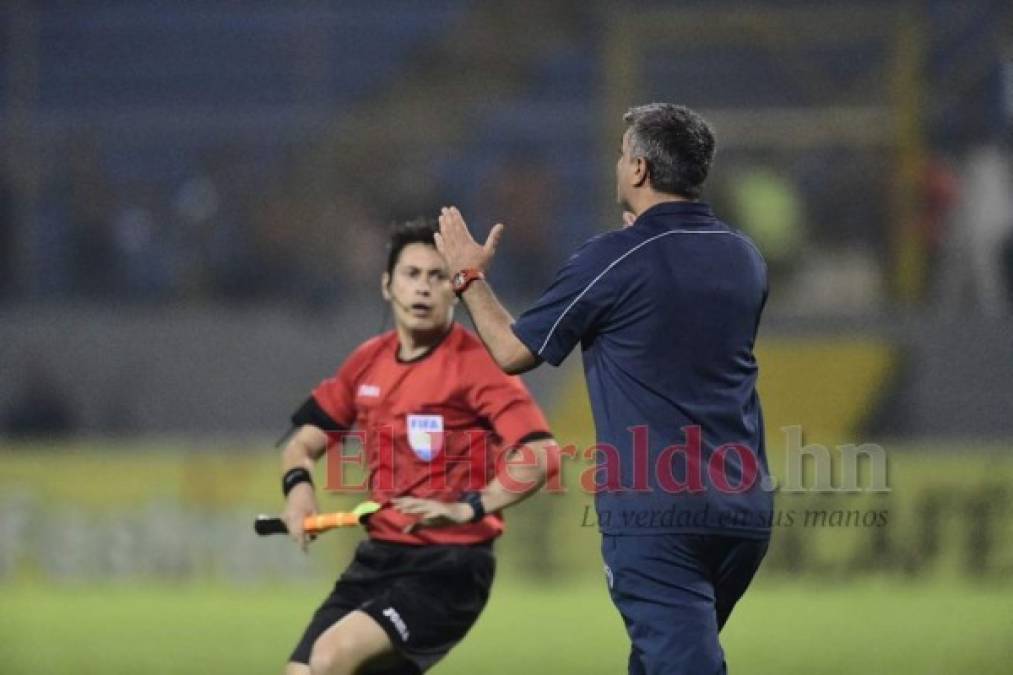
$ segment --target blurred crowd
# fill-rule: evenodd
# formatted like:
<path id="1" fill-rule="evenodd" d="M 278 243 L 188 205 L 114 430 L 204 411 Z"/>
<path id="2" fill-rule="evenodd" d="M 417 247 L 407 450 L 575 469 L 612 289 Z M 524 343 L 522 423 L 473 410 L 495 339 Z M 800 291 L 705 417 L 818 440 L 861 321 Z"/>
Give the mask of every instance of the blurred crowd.
<path id="1" fill-rule="evenodd" d="M 0 12 L 0 25 L 24 42 L 23 48 L 0 51 L 0 117 L 0 302 L 277 303 L 326 308 L 350 296 L 375 295 L 387 228 L 394 221 L 434 214 L 448 201 L 461 205 L 480 233 L 495 221 L 509 226 L 494 274 L 498 289 L 524 300 L 538 293 L 577 243 L 620 222 L 608 176 L 613 157 L 602 155 L 605 109 L 637 101 L 611 101 L 601 86 L 613 68 L 635 68 L 626 76 L 646 98 L 673 99 L 739 120 L 738 144 L 721 142 L 707 192 L 718 213 L 753 236 L 771 265 L 774 307 L 797 313 L 859 313 L 887 309 L 896 301 L 1005 314 L 1013 303 L 1011 174 L 1010 121 L 1013 114 L 1013 62 L 1009 62 L 1004 2 L 935 0 L 910 7 L 924 27 L 924 68 L 894 78 L 896 38 L 880 44 L 877 3 L 865 2 L 864 28 L 843 27 L 839 48 L 794 42 L 789 12 L 759 32 L 767 37 L 751 45 L 752 24 L 741 3 L 705 3 L 720 16 L 737 17 L 745 28 L 693 46 L 674 41 L 635 46 L 639 66 L 626 65 L 610 45 L 616 3 L 523 3 L 540 21 L 523 20 L 525 49 L 494 37 L 516 33 L 517 11 L 499 4 L 446 1 L 419 10 L 417 3 L 264 3 L 213 11 L 133 2 L 134 11 L 38 5 L 35 12 Z M 753 138 L 751 112 L 814 111 L 845 117 L 856 105 L 890 117 L 856 146 L 825 133 L 810 141 L 780 120 L 783 139 Z M 922 91 L 925 102 L 904 142 L 898 101 Z M 672 29 L 681 26 L 680 9 L 671 6 Z M 625 3 L 632 19 L 645 3 Z M 783 3 L 754 3 L 773 12 Z M 144 48 L 152 58 L 134 63 Z"/>
<path id="2" fill-rule="evenodd" d="M 5 198 L 5 238 L 18 246 L 4 246 L 7 295 L 42 300 L 205 301 L 242 302 L 281 299 L 325 302 L 340 286 L 355 286 L 376 275 L 382 255 L 384 217 L 351 194 L 334 191 L 325 199 L 314 199 L 298 186 L 298 174 L 281 166 L 265 168 L 249 160 L 240 148 L 228 147 L 206 152 L 179 181 L 111 181 L 97 144 L 75 141 L 66 150 L 64 163 L 45 175 L 36 205 L 24 228 L 14 232 L 10 197 Z"/>
<path id="3" fill-rule="evenodd" d="M 443 202 L 438 194 L 407 198 L 392 190 L 383 195 L 350 181 L 332 180 L 302 159 L 305 149 L 294 145 L 262 163 L 256 149 L 232 145 L 205 150 L 176 180 L 114 180 L 109 174 L 98 142 L 77 140 L 68 144 L 44 176 L 35 206 L 17 227 L 14 193 L 7 176 L 0 176 L 0 223 L 3 229 L 2 297 L 8 301 L 185 302 L 257 303 L 283 302 L 316 307 L 340 302 L 345 296 L 375 292 L 385 256 L 387 229 L 394 221 L 421 216 L 434 218 Z M 554 177 L 537 161 L 512 160 L 494 170 L 480 186 L 481 211 L 511 225 L 501 258 L 505 291 L 530 295 L 547 283 L 557 262 L 554 240 Z"/>
<path id="4" fill-rule="evenodd" d="M 252 161 L 249 149 L 233 145 L 204 150 L 176 180 L 113 180 L 107 172 L 99 143 L 77 139 L 61 151 L 62 160 L 45 172 L 34 208 L 18 223 L 13 176 L 0 174 L 0 296 L 9 301 L 223 302 L 228 303 L 284 302 L 320 308 L 373 291 L 382 266 L 387 226 L 395 220 L 436 213 L 443 200 L 439 180 L 432 183 L 431 194 L 400 200 L 395 189 L 382 194 L 339 180 L 323 180 L 313 165 L 299 161 L 305 149 L 294 146 L 266 161 Z M 753 237 L 767 258 L 780 303 L 790 308 L 825 310 L 825 298 L 832 293 L 837 311 L 868 311 L 890 303 L 897 228 L 890 222 L 894 163 L 884 154 L 832 148 L 802 152 L 728 152 L 719 156 L 708 195 L 719 213 Z M 1009 145 L 1002 140 L 969 146 L 959 153 L 933 155 L 922 169 L 915 220 L 907 227 L 923 263 L 922 302 L 946 308 L 975 307 L 986 313 L 1007 313 L 1013 306 L 1013 167 Z M 506 293 L 530 297 L 543 288 L 566 253 L 559 244 L 561 231 L 579 230 L 578 238 L 589 237 L 612 223 L 568 223 L 559 199 L 563 177 L 537 158 L 509 157 L 481 181 L 472 199 L 477 219 L 508 224 L 496 279 Z"/>
<path id="5" fill-rule="evenodd" d="M 805 312 L 859 312 L 885 308 L 898 300 L 900 255 L 912 255 L 916 262 L 909 272 L 916 306 L 947 312 L 974 311 L 993 315 L 1013 312 L 1013 150 L 1001 136 L 995 140 L 970 143 L 960 149 L 931 152 L 921 166 L 914 185 L 910 222 L 897 222 L 896 165 L 887 155 L 839 149 L 790 156 L 778 153 L 734 158 L 730 169 L 727 156 L 716 175 L 718 204 L 759 245 L 769 264 L 772 283 L 787 305 Z"/>

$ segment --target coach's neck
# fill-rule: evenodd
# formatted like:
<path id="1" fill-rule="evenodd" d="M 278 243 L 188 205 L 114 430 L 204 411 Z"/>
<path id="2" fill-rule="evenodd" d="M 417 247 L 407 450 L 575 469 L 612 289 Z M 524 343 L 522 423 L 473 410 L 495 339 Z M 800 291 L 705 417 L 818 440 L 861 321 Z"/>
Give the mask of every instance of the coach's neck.
<path id="1" fill-rule="evenodd" d="M 692 200 L 677 194 L 659 192 L 649 188 L 637 192 L 630 196 L 629 204 L 633 213 L 638 216 L 649 209 L 659 204 L 673 202 L 687 202 Z"/>

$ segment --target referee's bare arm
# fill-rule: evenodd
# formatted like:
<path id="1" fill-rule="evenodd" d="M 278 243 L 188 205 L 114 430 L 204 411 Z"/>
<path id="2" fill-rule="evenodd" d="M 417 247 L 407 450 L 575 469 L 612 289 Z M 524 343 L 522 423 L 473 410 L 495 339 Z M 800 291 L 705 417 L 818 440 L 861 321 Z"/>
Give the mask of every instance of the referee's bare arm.
<path id="1" fill-rule="evenodd" d="M 500 368 L 510 374 L 523 373 L 539 365 L 540 361 L 512 331 L 513 318 L 496 297 L 486 281 L 475 281 L 462 293 L 461 297 L 471 316 L 478 332 L 487 349 Z M 472 237 L 457 207 L 443 208 L 439 217 L 440 231 L 436 236 L 437 248 L 446 260 L 452 274 L 462 269 L 475 269 L 484 272 L 491 262 L 503 230 L 502 223 L 493 227 L 484 245 L 479 245 Z"/>
<path id="2" fill-rule="evenodd" d="M 482 505 L 486 512 L 494 512 L 513 505 L 522 501 L 542 487 L 546 481 L 550 465 L 549 453 L 558 452 L 558 446 L 553 438 L 546 438 L 528 442 L 521 448 L 514 451 L 507 459 L 501 471 L 481 492 Z M 525 447 L 529 452 L 525 453 Z"/>
<path id="3" fill-rule="evenodd" d="M 551 465 L 559 466 L 557 461 L 550 461 L 550 453 L 558 453 L 558 446 L 552 437 L 530 441 L 517 449 L 507 459 L 499 473 L 480 492 L 482 510 L 486 513 L 492 513 L 517 504 L 541 488 L 546 482 Z M 469 522 L 475 514 L 473 507 L 464 502 L 448 502 L 412 497 L 400 497 L 391 500 L 395 507 L 404 514 L 418 516 L 419 520 L 407 528 L 410 532 L 421 527 L 438 527 Z"/>
<path id="4" fill-rule="evenodd" d="M 328 437 L 321 429 L 313 425 L 306 424 L 300 427 L 287 443 L 281 454 L 281 468 L 283 477 L 292 469 L 301 468 L 311 473 L 316 462 L 326 450 Z M 318 509 L 313 483 L 304 481 L 293 485 L 286 496 L 286 506 L 282 515 L 290 535 L 305 552 L 308 544 L 308 538 L 303 530 L 303 518 L 316 514 Z"/>

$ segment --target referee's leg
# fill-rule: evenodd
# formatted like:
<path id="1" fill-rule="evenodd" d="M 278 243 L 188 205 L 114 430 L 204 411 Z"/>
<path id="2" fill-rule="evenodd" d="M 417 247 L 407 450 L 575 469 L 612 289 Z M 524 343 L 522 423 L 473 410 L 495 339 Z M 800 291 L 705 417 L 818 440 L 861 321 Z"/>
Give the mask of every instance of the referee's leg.
<path id="1" fill-rule="evenodd" d="M 369 664 L 374 667 L 382 667 L 381 660 L 390 659 L 392 663 L 402 660 L 384 629 L 369 615 L 361 611 L 352 611 L 325 631 L 315 642 L 309 660 L 309 669 L 301 672 L 316 675 L 352 675 L 365 665 Z"/>

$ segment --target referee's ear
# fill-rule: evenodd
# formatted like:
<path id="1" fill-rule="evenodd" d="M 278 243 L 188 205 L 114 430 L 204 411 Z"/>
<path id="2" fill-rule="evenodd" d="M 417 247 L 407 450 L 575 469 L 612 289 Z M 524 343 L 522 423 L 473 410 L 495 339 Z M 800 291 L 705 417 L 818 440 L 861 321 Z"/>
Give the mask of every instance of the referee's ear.
<path id="1" fill-rule="evenodd" d="M 391 297 L 390 293 L 389 288 L 391 281 L 391 277 L 389 273 L 383 271 L 381 278 L 381 290 L 382 296 L 385 301 L 391 301 Z"/>

